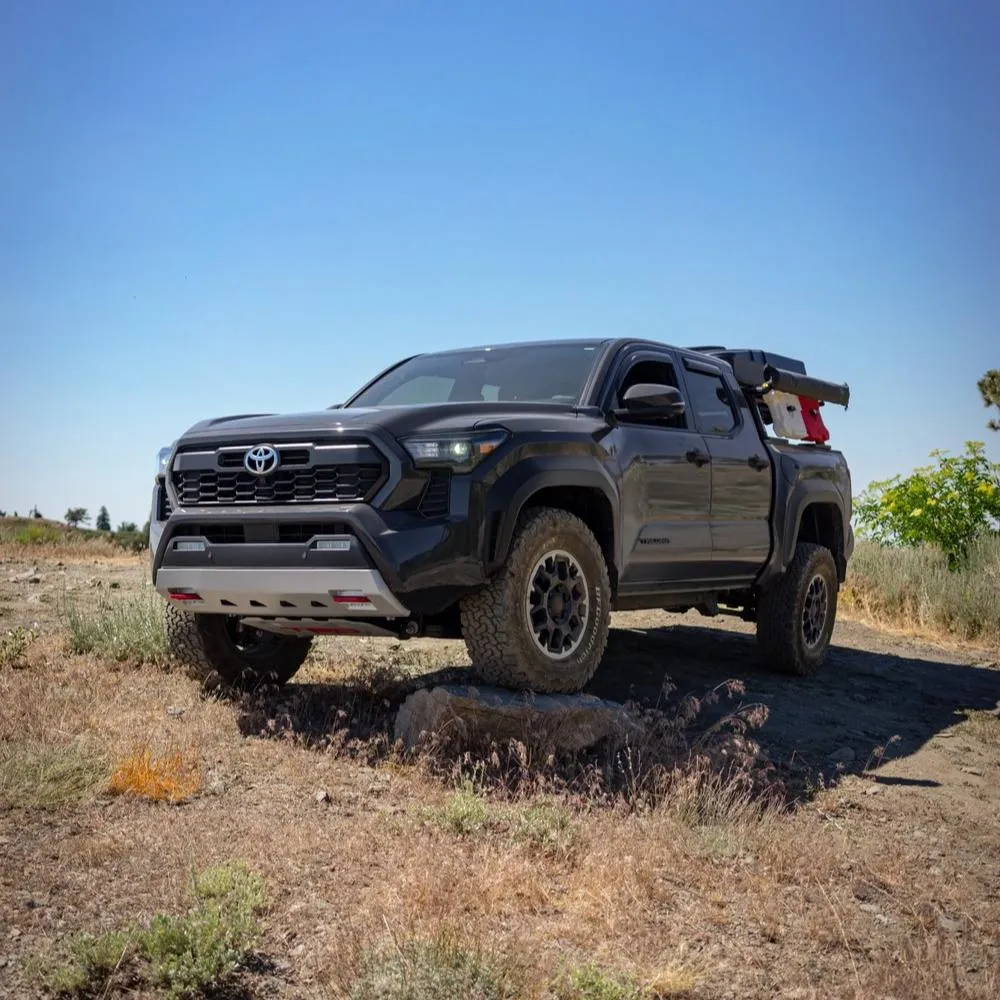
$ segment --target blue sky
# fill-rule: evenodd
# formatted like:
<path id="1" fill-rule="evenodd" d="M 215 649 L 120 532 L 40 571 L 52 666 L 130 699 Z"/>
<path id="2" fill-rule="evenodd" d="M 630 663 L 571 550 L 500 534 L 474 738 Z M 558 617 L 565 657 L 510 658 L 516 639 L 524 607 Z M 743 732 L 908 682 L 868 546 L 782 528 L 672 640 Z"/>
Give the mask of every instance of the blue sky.
<path id="1" fill-rule="evenodd" d="M 0 14 L 0 508 L 60 516 L 69 505 L 108 506 L 113 520 L 145 520 L 155 451 L 200 418 L 232 412 L 322 409 L 404 353 L 470 344 L 549 337 L 637 335 L 672 342 L 759 346 L 804 358 L 813 374 L 852 384 L 849 411 L 827 407 L 827 422 L 852 466 L 856 487 L 921 463 L 929 451 L 983 438 L 1000 460 L 1000 434 L 990 434 L 974 382 L 1000 359 L 1000 10 L 991 0 L 840 2 L 400 2 L 7 2 Z"/>

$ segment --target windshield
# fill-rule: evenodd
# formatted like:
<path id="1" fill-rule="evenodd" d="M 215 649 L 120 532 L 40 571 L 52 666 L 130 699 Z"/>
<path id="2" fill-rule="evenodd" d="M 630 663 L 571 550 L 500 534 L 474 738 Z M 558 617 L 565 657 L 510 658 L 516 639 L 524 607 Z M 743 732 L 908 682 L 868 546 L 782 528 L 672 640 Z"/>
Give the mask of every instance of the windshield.
<path id="1" fill-rule="evenodd" d="M 422 355 L 405 362 L 377 380 L 349 403 L 351 407 L 393 406 L 482 401 L 515 401 L 576 403 L 599 352 L 599 345 L 570 342 L 563 344 L 542 344 Z"/>

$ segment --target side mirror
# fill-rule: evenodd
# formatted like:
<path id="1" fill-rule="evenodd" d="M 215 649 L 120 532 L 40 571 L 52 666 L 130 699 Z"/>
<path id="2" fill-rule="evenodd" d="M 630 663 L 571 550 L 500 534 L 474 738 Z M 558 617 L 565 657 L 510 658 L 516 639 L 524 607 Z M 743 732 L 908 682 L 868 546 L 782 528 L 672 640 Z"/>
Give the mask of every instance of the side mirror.
<path id="1" fill-rule="evenodd" d="M 638 383 L 627 389 L 622 399 L 623 407 L 614 411 L 615 415 L 622 419 L 648 419 L 677 417 L 685 412 L 685 405 L 682 395 L 676 387 L 658 384 Z"/>

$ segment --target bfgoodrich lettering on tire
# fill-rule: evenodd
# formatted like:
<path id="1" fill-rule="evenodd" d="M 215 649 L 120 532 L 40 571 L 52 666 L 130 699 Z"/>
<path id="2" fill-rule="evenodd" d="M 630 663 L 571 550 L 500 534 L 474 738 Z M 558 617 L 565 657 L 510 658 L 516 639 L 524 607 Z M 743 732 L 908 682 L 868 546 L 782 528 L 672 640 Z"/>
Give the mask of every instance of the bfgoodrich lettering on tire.
<path id="1" fill-rule="evenodd" d="M 542 692 L 576 692 L 591 679 L 604 654 L 610 622 L 610 584 L 608 570 L 601 547 L 586 524 L 572 513 L 552 508 L 531 508 L 522 516 L 506 564 L 484 589 L 461 602 L 462 630 L 475 670 L 491 684 Z"/>
<path id="2" fill-rule="evenodd" d="M 199 681 L 205 688 L 224 687 L 253 688 L 266 683 L 282 685 L 291 678 L 305 660 L 311 644 L 311 638 L 291 637 L 244 628 L 237 619 L 223 615 L 194 614 L 168 603 L 165 609 L 165 627 L 168 649 L 190 677 Z"/>
<path id="3" fill-rule="evenodd" d="M 757 612 L 757 636 L 764 657 L 770 666 L 787 673 L 806 675 L 814 673 L 822 664 L 829 646 L 836 617 L 838 582 L 836 567 L 832 553 L 825 547 L 811 543 L 798 543 L 792 562 L 779 582 L 759 596 Z"/>

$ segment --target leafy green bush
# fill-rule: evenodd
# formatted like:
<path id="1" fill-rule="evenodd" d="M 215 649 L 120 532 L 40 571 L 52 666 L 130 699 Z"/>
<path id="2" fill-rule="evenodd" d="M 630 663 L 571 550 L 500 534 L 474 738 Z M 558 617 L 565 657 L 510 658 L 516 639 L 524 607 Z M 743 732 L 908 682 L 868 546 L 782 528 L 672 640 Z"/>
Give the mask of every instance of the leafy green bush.
<path id="1" fill-rule="evenodd" d="M 115 972 L 163 988 L 168 998 L 194 997 L 221 986 L 248 960 L 261 936 L 258 914 L 264 904 L 264 885 L 260 878 L 241 863 L 209 869 L 193 879 L 194 906 L 183 916 L 155 915 L 146 927 L 133 927 L 99 936 L 80 934 L 69 940 L 67 961 L 56 963 L 35 959 L 35 973 L 50 990 L 66 995 L 84 997 L 103 991 L 106 996 Z"/>
<path id="2" fill-rule="evenodd" d="M 853 606 L 879 620 L 949 633 L 963 639 L 1000 640 L 1000 537 L 979 539 L 968 547 L 965 560 L 957 570 L 950 570 L 948 559 L 941 551 L 930 546 L 895 549 L 864 541 L 859 542 L 849 565 L 844 597 L 846 606 Z"/>
<path id="3" fill-rule="evenodd" d="M 920 467 L 908 476 L 873 482 L 855 503 L 855 511 L 860 529 L 873 540 L 886 545 L 916 546 L 922 544 L 935 545 L 946 554 L 952 567 L 957 566 L 976 537 L 996 530 L 1000 517 L 1000 465 L 987 460 L 982 442 L 967 442 L 964 455 L 950 456 L 940 451 L 931 452 L 937 464 Z"/>
<path id="4" fill-rule="evenodd" d="M 137 530 L 127 531 L 120 530 L 112 534 L 113 541 L 128 551 L 135 552 L 141 552 L 148 548 L 148 536 Z"/>
<path id="5" fill-rule="evenodd" d="M 164 628 L 162 601 L 154 591 L 148 587 L 136 594 L 123 594 L 114 598 L 103 598 L 96 608 L 82 610 L 72 603 L 67 603 L 66 616 L 70 634 L 69 641 L 71 650 L 76 653 L 96 652 L 118 661 L 163 663 L 166 658 L 166 640 Z"/>

